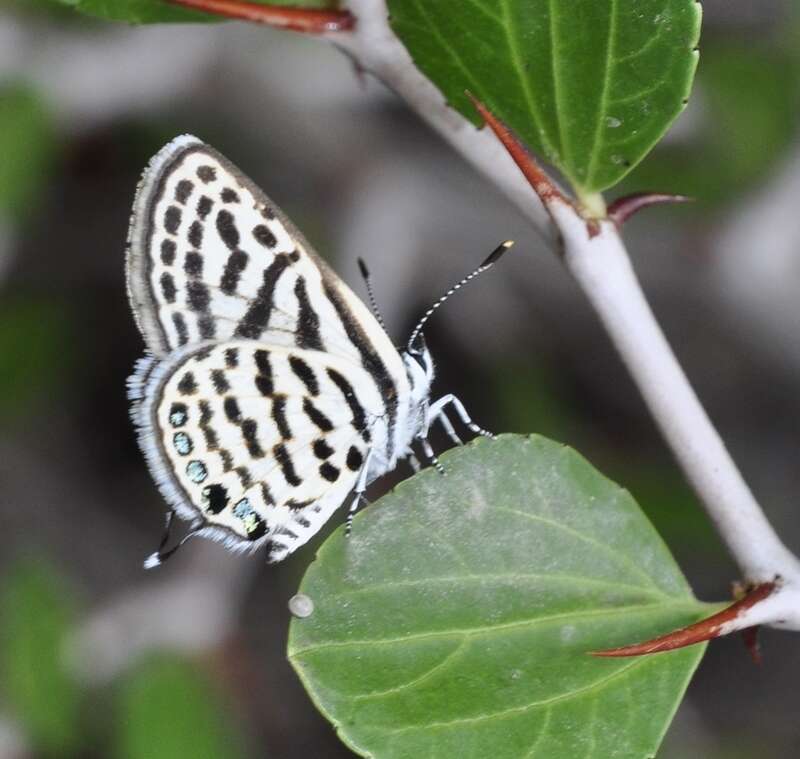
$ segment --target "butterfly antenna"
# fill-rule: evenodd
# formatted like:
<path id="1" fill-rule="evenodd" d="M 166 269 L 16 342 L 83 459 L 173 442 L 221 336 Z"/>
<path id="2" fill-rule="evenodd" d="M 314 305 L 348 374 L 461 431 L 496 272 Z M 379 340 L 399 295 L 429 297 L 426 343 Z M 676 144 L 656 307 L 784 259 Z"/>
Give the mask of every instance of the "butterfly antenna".
<path id="1" fill-rule="evenodd" d="M 358 263 L 361 275 L 365 282 L 371 309 L 376 319 L 383 329 L 386 331 L 386 327 L 373 292 L 370 273 L 363 259 L 358 258 Z"/>
<path id="2" fill-rule="evenodd" d="M 436 310 L 456 292 L 473 279 L 487 270 L 492 267 L 507 250 L 513 246 L 514 241 L 508 240 L 500 244 L 483 262 L 483 263 L 448 290 L 426 311 L 413 330 L 408 342 L 409 347 L 414 343 L 428 320 Z"/>

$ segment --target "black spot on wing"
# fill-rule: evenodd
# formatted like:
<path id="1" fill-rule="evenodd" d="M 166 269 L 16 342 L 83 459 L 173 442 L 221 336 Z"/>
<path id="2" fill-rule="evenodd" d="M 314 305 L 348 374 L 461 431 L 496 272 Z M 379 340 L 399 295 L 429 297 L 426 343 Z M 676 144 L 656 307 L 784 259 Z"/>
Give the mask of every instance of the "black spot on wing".
<path id="1" fill-rule="evenodd" d="M 175 242 L 166 238 L 161 244 L 161 260 L 165 265 L 170 266 L 174 263 L 177 248 Z"/>
<path id="2" fill-rule="evenodd" d="M 322 438 L 315 440 L 312 447 L 316 457 L 323 460 L 329 458 L 334 453 L 334 449 Z"/>
<path id="3" fill-rule="evenodd" d="M 176 289 L 173 276 L 167 272 L 163 272 L 159 281 L 164 300 L 168 303 L 175 303 Z"/>
<path id="4" fill-rule="evenodd" d="M 250 471 L 247 467 L 243 466 L 237 466 L 234 470 L 240 480 L 244 489 L 248 489 L 252 484 L 252 476 Z"/>
<path id="5" fill-rule="evenodd" d="M 329 377 L 341 392 L 352 414 L 352 419 L 351 423 L 354 429 L 360 433 L 365 442 L 369 442 L 371 438 L 370 432 L 367 428 L 366 412 L 357 397 L 354 389 L 351 384 L 344 376 L 334 369 L 328 368 L 327 373 Z"/>
<path id="6" fill-rule="evenodd" d="M 198 328 L 201 339 L 209 339 L 214 337 L 216 332 L 216 324 L 212 316 L 208 313 L 207 313 L 199 317 L 198 322 Z"/>
<path id="7" fill-rule="evenodd" d="M 187 238 L 191 246 L 195 248 L 199 248 L 202 246 L 204 229 L 203 224 L 199 221 L 195 219 L 190 226 L 188 231 Z"/>
<path id="8" fill-rule="evenodd" d="M 187 179 L 183 179 L 178 182 L 175 191 L 175 200 L 181 204 L 185 204 L 194 189 L 194 183 Z"/>
<path id="9" fill-rule="evenodd" d="M 269 359 L 269 352 L 263 349 L 257 349 L 254 354 L 254 359 L 258 373 L 254 379 L 256 387 L 263 396 L 268 397 L 274 393 L 274 385 L 271 365 Z"/>
<path id="10" fill-rule="evenodd" d="M 277 244 L 277 239 L 270 229 L 266 225 L 260 224 L 253 228 L 252 233 L 257 242 L 270 249 L 274 248 Z"/>
<path id="11" fill-rule="evenodd" d="M 340 474 L 340 470 L 326 461 L 319 468 L 320 475 L 326 480 L 330 482 L 335 482 L 338 478 Z"/>
<path id="12" fill-rule="evenodd" d="M 212 514 L 218 514 L 226 507 L 230 500 L 226 488 L 220 484 L 213 484 L 204 488 L 202 495 L 207 504 L 206 511 Z"/>
<path id="13" fill-rule="evenodd" d="M 209 403 L 205 400 L 200 400 L 198 405 L 200 412 L 199 426 L 204 436 L 207 450 L 214 451 L 218 449 L 219 445 L 217 436 L 215 430 L 210 426 L 213 413 Z M 226 471 L 232 467 L 228 466 Z"/>
<path id="14" fill-rule="evenodd" d="M 238 365 L 238 348 L 229 348 L 225 350 L 225 359 L 226 367 L 231 368 L 236 368 Z"/>
<path id="15" fill-rule="evenodd" d="M 180 225 L 182 217 L 181 209 L 177 206 L 171 204 L 167 209 L 164 216 L 164 226 L 167 232 L 171 234 L 176 234 Z"/>
<path id="16" fill-rule="evenodd" d="M 184 270 L 187 275 L 193 278 L 201 277 L 203 269 L 203 258 L 199 252 L 193 250 L 186 253 L 184 264 Z"/>
<path id="17" fill-rule="evenodd" d="M 230 212 L 225 209 L 221 209 L 217 214 L 216 219 L 216 227 L 220 237 L 226 246 L 232 251 L 236 250 L 239 245 L 240 237 L 234 216 Z"/>
<path id="18" fill-rule="evenodd" d="M 360 451 L 355 446 L 351 446 L 348 451 L 346 462 L 347 467 L 352 471 L 359 471 L 363 462 L 363 457 Z"/>
<path id="19" fill-rule="evenodd" d="M 238 203 L 240 200 L 239 196 L 233 189 L 229 188 L 224 188 L 221 194 L 221 198 L 224 203 Z"/>
<path id="20" fill-rule="evenodd" d="M 212 382 L 216 391 L 219 395 L 223 395 L 231 388 L 226 378 L 224 371 L 219 369 L 215 369 L 211 371 L 211 376 Z"/>
<path id="21" fill-rule="evenodd" d="M 265 454 L 258 441 L 257 436 L 257 422 L 253 419 L 243 419 L 241 426 L 242 435 L 249 453 L 252 458 L 263 458 Z"/>
<path id="22" fill-rule="evenodd" d="M 291 457 L 284 445 L 281 443 L 273 447 L 273 454 L 280 466 L 285 479 L 290 486 L 297 487 L 302 483 L 302 479 L 296 474 Z"/>
<path id="23" fill-rule="evenodd" d="M 310 394 L 315 397 L 319 395 L 319 384 L 316 376 L 312 368 L 299 356 L 293 355 L 289 357 L 289 363 L 293 372 L 302 382 Z"/>
<path id="24" fill-rule="evenodd" d="M 235 331 L 235 336 L 253 339 L 258 338 L 267 327 L 273 306 L 275 288 L 281 275 L 290 265 L 289 256 L 279 253 L 264 271 L 263 278 L 263 283 L 259 289 L 255 298 L 251 303 L 247 311 L 240 321 Z"/>
<path id="25" fill-rule="evenodd" d="M 247 536 L 249 541 L 255 541 L 263 537 L 267 534 L 267 526 L 263 519 L 256 514 L 253 518 L 253 522 L 248 531 Z"/>
<path id="26" fill-rule="evenodd" d="M 267 505 L 275 505 L 275 500 L 266 482 L 261 481 L 260 485 L 261 489 L 262 497 L 264 501 Z"/>
<path id="27" fill-rule="evenodd" d="M 298 303 L 298 317 L 295 338 L 296 345 L 301 348 L 317 350 L 323 350 L 323 345 L 320 333 L 320 318 L 314 309 L 307 292 L 305 278 L 298 276 L 294 290 Z"/>
<path id="28" fill-rule="evenodd" d="M 292 433 L 287 421 L 286 410 L 287 395 L 283 394 L 277 394 L 273 396 L 272 405 L 272 417 L 278 429 L 279 433 L 284 440 L 292 439 Z"/>
<path id="29" fill-rule="evenodd" d="M 223 292 L 229 295 L 235 293 L 242 273 L 248 264 L 248 255 L 244 252 L 240 250 L 234 250 L 230 255 L 225 265 L 220 283 L 220 287 Z"/>
<path id="30" fill-rule="evenodd" d="M 206 285 L 200 280 L 189 280 L 186 285 L 187 291 L 187 305 L 191 310 L 199 312 L 208 312 L 210 303 L 210 293 Z"/>
<path id="31" fill-rule="evenodd" d="M 198 388 L 193 372 L 186 372 L 178 383 L 178 391 L 183 395 L 190 395 L 196 393 Z"/>
<path id="32" fill-rule="evenodd" d="M 239 424 L 241 423 L 241 412 L 237 399 L 231 396 L 227 396 L 223 402 L 223 406 L 226 416 L 232 423 Z"/>
<path id="33" fill-rule="evenodd" d="M 216 171 L 214 167 L 206 165 L 198 167 L 196 174 L 201 180 L 201 181 L 207 184 L 216 180 Z"/>
<path id="34" fill-rule="evenodd" d="M 178 312 L 173 312 L 172 317 L 173 324 L 176 330 L 179 345 L 184 345 L 188 343 L 188 329 L 184 318 L 182 314 Z"/>
<path id="35" fill-rule="evenodd" d="M 207 196 L 203 195 L 198 200 L 196 211 L 201 220 L 205 220 L 213 208 L 213 200 Z"/>
<path id="36" fill-rule="evenodd" d="M 333 428 L 333 424 L 327 416 L 315 406 L 309 397 L 305 397 L 303 403 L 303 409 L 308 418 L 323 432 L 330 432 Z"/>

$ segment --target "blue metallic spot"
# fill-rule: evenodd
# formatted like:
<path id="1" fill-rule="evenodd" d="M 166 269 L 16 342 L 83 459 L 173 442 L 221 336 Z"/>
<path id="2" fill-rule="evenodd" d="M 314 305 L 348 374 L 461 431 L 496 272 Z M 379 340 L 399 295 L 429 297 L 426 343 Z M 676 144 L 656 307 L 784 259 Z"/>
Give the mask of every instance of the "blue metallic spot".
<path id="1" fill-rule="evenodd" d="M 176 450 L 180 455 L 188 455 L 193 449 L 193 445 L 189 436 L 184 432 L 177 432 L 173 438 L 173 443 Z"/>
<path id="2" fill-rule="evenodd" d="M 202 483 L 207 477 L 207 470 L 205 465 L 199 460 L 192 460 L 187 464 L 186 473 L 190 480 L 195 483 Z"/>
<path id="3" fill-rule="evenodd" d="M 244 520 L 244 519 L 255 512 L 248 498 L 243 498 L 234 505 L 234 515 L 239 518 Z"/>

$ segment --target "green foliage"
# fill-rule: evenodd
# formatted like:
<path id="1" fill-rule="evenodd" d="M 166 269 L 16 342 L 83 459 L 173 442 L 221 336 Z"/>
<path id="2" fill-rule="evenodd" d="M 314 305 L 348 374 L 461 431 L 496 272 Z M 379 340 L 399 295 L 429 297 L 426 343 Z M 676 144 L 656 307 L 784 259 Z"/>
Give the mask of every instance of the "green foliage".
<path id="1" fill-rule="evenodd" d="M 137 24 L 167 22 L 192 22 L 221 20 L 220 17 L 194 11 L 172 5 L 166 0 L 60 0 L 64 3 L 83 13 L 108 20 L 123 21 Z M 287 5 L 299 7 L 322 8 L 331 7 L 332 3 L 325 0 L 284 0 L 280 2 L 260 2 L 264 5 Z"/>
<path id="2" fill-rule="evenodd" d="M 736 200 L 747 185 L 759 180 L 772 170 L 795 136 L 800 111 L 800 97 L 797 86 L 800 63 L 799 46 L 794 38 L 782 41 L 727 38 L 707 41 L 703 49 L 703 63 L 697 76 L 698 108 L 694 132 L 675 144 L 662 145 L 630 177 L 630 189 L 657 188 L 662 191 L 684 193 L 697 199 L 696 210 L 706 214 L 709 205 Z M 683 215 L 693 210 L 691 206 L 680 210 Z"/>
<path id="3" fill-rule="evenodd" d="M 524 142 L 562 172 L 583 198 L 614 185 L 647 154 L 686 104 L 696 64 L 701 12 L 696 0 L 575 0 L 566 4 L 544 0 L 443 0 L 434 4 L 416 0 L 389 0 L 392 27 L 408 48 L 418 67 L 439 87 L 451 105 L 472 120 L 478 119 L 464 91 L 470 91 L 518 133 Z"/>
<path id="4" fill-rule="evenodd" d="M 6 297 L 0 306 L 0 422 L 6 423 L 10 420 L 24 417 L 32 405 L 41 401 L 44 394 L 60 389 L 65 370 L 69 365 L 69 353 L 62 350 L 69 342 L 63 312 L 51 302 Z"/>
<path id="5" fill-rule="evenodd" d="M 668 551 L 628 493 L 603 477 L 573 450 L 541 438 L 506 435 L 494 442 L 480 440 L 445 454 L 446 477 L 427 469 L 357 516 L 350 540 L 339 530 L 324 544 L 300 586 L 316 605 L 312 617 L 292 620 L 288 649 L 290 659 L 319 708 L 336 725 L 342 739 L 360 754 L 378 757 L 457 757 L 468 747 L 469 756 L 516 757 L 652 757 L 702 654 L 702 646 L 653 657 L 617 660 L 593 658 L 588 651 L 641 640 L 700 618 L 708 608 L 695 600 Z"/>
<path id="6" fill-rule="evenodd" d="M 78 745 L 80 693 L 64 667 L 63 648 L 73 615 L 68 592 L 62 585 L 59 572 L 42 561 L 27 561 L 16 565 L 5 578 L 0 593 L 0 689 L 3 701 L 20 722 L 33 746 L 45 755 L 67 756 Z"/>
<path id="7" fill-rule="evenodd" d="M 117 746 L 114 756 L 118 759 L 236 759 L 244 756 L 240 740 L 231 727 L 230 710 L 205 678 L 197 673 L 196 668 L 178 659 L 159 658 L 148 662 L 134 673 L 124 687 L 118 703 Z"/>
<path id="8" fill-rule="evenodd" d="M 46 109 L 35 92 L 25 85 L 12 85 L 0 88 L 0 185 L 0 212 L 17 218 L 30 216 L 50 174 L 49 170 L 55 153 L 55 137 L 52 123 Z"/>

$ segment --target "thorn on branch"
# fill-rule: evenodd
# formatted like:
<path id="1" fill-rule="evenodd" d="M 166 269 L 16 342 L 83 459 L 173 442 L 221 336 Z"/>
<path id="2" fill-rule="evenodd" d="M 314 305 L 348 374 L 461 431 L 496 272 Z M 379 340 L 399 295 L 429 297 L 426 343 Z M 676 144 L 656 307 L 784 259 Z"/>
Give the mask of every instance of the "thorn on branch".
<path id="1" fill-rule="evenodd" d="M 767 582 L 753 587 L 748 594 L 721 611 L 701 621 L 644 642 L 605 650 L 590 652 L 595 657 L 627 657 L 651 654 L 678 649 L 715 638 L 733 631 L 728 626 L 744 612 L 769 597 L 777 587 L 776 582 Z M 756 658 L 757 653 L 751 648 L 751 654 Z"/>
<path id="2" fill-rule="evenodd" d="M 314 34 L 321 34 L 327 32 L 345 31 L 354 28 L 356 18 L 347 10 L 324 10 L 268 5 L 242 0 L 166 0 L 173 4 L 227 18 L 252 22 L 289 30 Z"/>
<path id="3" fill-rule="evenodd" d="M 492 113 L 487 107 L 470 92 L 465 92 L 485 122 L 491 129 L 506 149 L 532 187 L 535 191 L 546 208 L 549 208 L 553 201 L 559 201 L 574 207 L 573 201 L 565 196 L 547 175 L 530 152 L 509 127 Z"/>
<path id="4" fill-rule="evenodd" d="M 639 192 L 616 199 L 608 207 L 607 215 L 618 227 L 622 226 L 630 217 L 643 208 L 656 204 L 693 202 L 693 198 L 681 195 L 661 193 Z"/>

